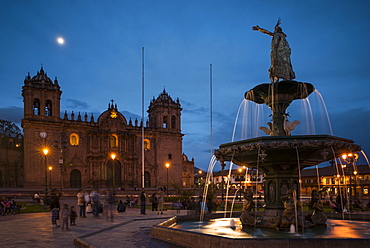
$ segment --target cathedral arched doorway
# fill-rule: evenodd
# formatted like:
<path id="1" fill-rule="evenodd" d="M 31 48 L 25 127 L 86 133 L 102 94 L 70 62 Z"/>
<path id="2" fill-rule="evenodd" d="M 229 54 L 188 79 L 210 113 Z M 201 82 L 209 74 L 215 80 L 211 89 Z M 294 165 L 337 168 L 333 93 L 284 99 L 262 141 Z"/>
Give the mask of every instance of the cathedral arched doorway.
<path id="1" fill-rule="evenodd" d="M 146 188 L 150 188 L 151 186 L 150 173 L 146 171 L 144 173 L 144 187 Z"/>
<path id="2" fill-rule="evenodd" d="M 82 187 L 81 180 L 81 172 L 79 170 L 75 169 L 71 171 L 70 176 L 70 187 L 73 188 L 80 188 Z"/>
<path id="3" fill-rule="evenodd" d="M 107 168 L 107 176 L 106 180 L 107 184 L 107 187 L 112 187 L 117 188 L 122 186 L 121 165 L 120 161 L 119 161 L 116 159 L 112 159 L 108 161 Z"/>

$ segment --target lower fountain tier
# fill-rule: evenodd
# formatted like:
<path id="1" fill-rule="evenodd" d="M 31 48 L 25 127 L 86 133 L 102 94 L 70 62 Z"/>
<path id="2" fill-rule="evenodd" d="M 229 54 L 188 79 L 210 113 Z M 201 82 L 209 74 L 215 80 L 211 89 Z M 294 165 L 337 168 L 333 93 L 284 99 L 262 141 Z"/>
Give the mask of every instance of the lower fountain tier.
<path id="1" fill-rule="evenodd" d="M 299 200 L 300 191 L 299 182 L 299 174 L 302 169 L 309 166 L 313 166 L 323 162 L 328 161 L 340 156 L 344 153 L 357 152 L 361 150 L 360 146 L 356 145 L 352 140 L 326 135 L 308 135 L 306 136 L 273 136 L 261 137 L 229 143 L 220 145 L 220 149 L 215 151 L 215 156 L 223 165 L 225 161 L 230 161 L 235 164 L 241 166 L 246 166 L 250 168 L 256 168 L 264 173 L 264 198 L 266 205 L 266 209 L 279 211 L 284 209 L 284 205 L 280 198 L 285 195 L 288 190 L 296 190 L 297 194 L 297 200 Z"/>
<path id="2" fill-rule="evenodd" d="M 284 170 L 288 170 L 291 166 L 296 167 L 300 166 L 300 169 L 334 159 L 344 153 L 355 152 L 361 151 L 360 145 L 354 144 L 353 140 L 327 135 L 301 135 L 299 136 L 266 136 L 249 139 L 229 143 L 221 144 L 219 149 L 214 153 L 218 161 L 222 162 L 229 161 L 240 166 L 246 166 L 250 168 L 257 168 L 262 171 L 267 172 L 277 166 Z"/>

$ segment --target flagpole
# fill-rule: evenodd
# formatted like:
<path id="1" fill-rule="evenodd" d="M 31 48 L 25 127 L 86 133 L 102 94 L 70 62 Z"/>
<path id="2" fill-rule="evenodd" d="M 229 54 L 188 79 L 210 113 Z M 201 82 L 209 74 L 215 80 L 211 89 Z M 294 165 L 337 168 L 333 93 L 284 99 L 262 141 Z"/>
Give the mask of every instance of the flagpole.
<path id="1" fill-rule="evenodd" d="M 142 178 L 142 188 L 144 188 L 144 184 L 145 184 L 144 180 L 145 164 L 144 165 L 145 161 L 144 154 L 145 156 L 144 149 L 144 122 L 145 124 L 144 117 L 144 47 L 142 47 L 142 157 Z"/>
<path id="2" fill-rule="evenodd" d="M 210 156 L 212 159 L 213 153 L 213 132 L 212 128 L 213 124 L 212 122 L 213 116 L 212 104 L 213 106 L 212 97 L 213 99 L 212 92 L 212 64 L 210 64 Z"/>

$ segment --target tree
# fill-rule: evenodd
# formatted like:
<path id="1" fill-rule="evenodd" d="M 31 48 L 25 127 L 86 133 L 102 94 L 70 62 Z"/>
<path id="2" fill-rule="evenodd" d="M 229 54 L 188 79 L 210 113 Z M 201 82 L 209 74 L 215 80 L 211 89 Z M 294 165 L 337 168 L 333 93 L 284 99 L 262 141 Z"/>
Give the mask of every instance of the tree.
<path id="1" fill-rule="evenodd" d="M 0 119 L 0 165 L 5 166 L 0 170 L 5 173 L 3 174 L 4 181 L 2 181 L 2 176 L 0 179 L 0 187 L 19 186 L 19 177 L 20 173 L 19 168 L 19 161 L 23 156 L 22 144 L 23 140 L 23 135 L 21 130 L 15 124 L 10 121 Z"/>
<path id="2" fill-rule="evenodd" d="M 14 138 L 19 139 L 19 140 L 23 138 L 22 132 L 17 125 L 16 125 L 10 121 L 0 119 L 0 132 L 1 138 Z"/>

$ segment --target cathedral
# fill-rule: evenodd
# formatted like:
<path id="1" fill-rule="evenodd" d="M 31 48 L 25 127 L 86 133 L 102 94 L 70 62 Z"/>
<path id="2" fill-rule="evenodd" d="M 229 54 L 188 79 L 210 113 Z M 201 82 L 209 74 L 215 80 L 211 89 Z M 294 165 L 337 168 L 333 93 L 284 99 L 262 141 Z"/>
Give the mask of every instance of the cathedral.
<path id="1" fill-rule="evenodd" d="M 27 188 L 63 188 L 133 188 L 137 187 L 156 188 L 168 186 L 191 187 L 193 183 L 194 159 L 190 160 L 182 151 L 181 114 L 182 109 L 179 99 L 173 100 L 165 90 L 157 97 L 151 100 L 147 111 L 149 119 L 145 122 L 131 119 L 127 120 L 113 100 L 108 104 L 108 108 L 95 119 L 92 115 L 71 112 L 69 115 L 66 110 L 61 116 L 60 104 L 62 92 L 57 78 L 52 81 L 42 67 L 35 76 L 26 76 L 22 90 L 24 105 L 24 117 L 22 121 L 22 126 L 24 134 L 24 162 L 22 183 Z"/>

